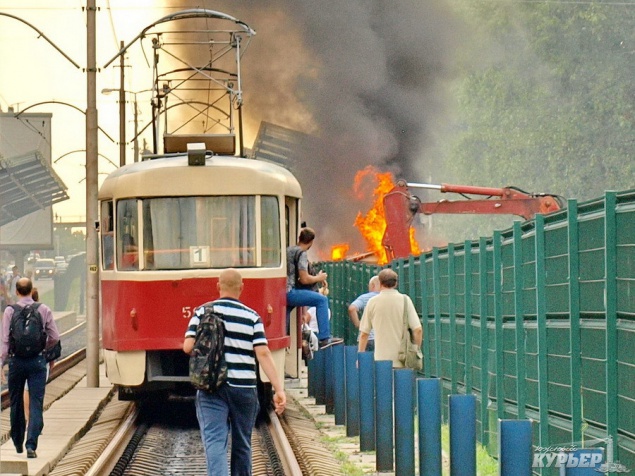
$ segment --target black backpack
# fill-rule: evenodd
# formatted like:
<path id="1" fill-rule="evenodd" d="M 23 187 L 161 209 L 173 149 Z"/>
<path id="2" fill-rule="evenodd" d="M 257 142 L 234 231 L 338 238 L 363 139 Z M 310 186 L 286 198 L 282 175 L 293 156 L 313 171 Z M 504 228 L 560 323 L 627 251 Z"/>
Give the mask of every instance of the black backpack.
<path id="1" fill-rule="evenodd" d="M 204 307 L 204 313 L 197 328 L 194 347 L 190 356 L 189 367 L 190 378 L 193 385 L 197 389 L 212 393 L 216 391 L 227 379 L 227 366 L 224 356 L 224 348 L 225 326 L 221 315 L 217 313 L 211 303 L 206 303 Z"/>
<path id="2" fill-rule="evenodd" d="M 47 336 L 44 330 L 42 318 L 38 310 L 40 303 L 35 302 L 22 307 L 18 305 L 12 305 L 14 312 L 10 323 L 9 340 L 9 345 L 10 353 L 18 357 L 33 357 L 41 353 L 46 346 Z"/>

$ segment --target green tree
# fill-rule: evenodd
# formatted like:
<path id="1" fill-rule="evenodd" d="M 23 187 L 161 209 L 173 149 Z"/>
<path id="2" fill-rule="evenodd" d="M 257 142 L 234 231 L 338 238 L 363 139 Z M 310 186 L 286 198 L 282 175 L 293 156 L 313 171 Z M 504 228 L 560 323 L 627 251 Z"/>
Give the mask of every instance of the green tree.
<path id="1" fill-rule="evenodd" d="M 465 56 L 465 75 L 456 87 L 458 113 L 452 136 L 445 151 L 446 173 L 459 183 L 494 186 L 515 185 L 532 192 L 546 192 L 583 200 L 601 196 L 606 189 L 621 190 L 633 187 L 635 140 L 635 23 L 635 3 L 607 2 L 582 2 L 576 3 L 473 0 L 455 0 L 452 5 L 472 25 L 473 37 Z"/>

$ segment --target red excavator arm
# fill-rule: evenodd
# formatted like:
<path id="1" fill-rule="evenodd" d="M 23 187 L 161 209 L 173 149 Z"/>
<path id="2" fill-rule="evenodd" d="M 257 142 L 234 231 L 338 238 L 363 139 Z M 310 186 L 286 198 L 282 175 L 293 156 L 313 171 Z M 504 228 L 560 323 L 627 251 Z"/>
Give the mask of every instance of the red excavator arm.
<path id="1" fill-rule="evenodd" d="M 426 215 L 437 214 L 506 214 L 517 215 L 529 220 L 539 213 L 543 214 L 559 210 L 564 206 L 562 201 L 558 196 L 543 194 L 530 194 L 513 187 L 497 188 L 444 184 L 439 185 L 429 184 L 414 184 L 399 181 L 395 187 L 383 197 L 383 201 L 386 220 L 386 229 L 381 243 L 385 248 L 389 259 L 404 257 L 411 255 L 410 234 L 410 226 L 416 213 L 422 213 Z M 463 195 L 466 199 L 457 201 L 445 200 L 434 202 L 423 203 L 415 196 L 410 193 L 408 186 L 415 188 L 422 188 L 438 190 L 443 193 L 455 193 Z M 488 197 L 481 199 L 469 199 L 468 194 Z"/>

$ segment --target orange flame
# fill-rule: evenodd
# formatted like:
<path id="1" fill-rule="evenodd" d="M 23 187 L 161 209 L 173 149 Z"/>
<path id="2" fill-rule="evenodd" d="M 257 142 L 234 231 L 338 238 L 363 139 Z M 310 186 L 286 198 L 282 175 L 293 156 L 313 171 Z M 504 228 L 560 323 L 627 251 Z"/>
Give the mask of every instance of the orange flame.
<path id="1" fill-rule="evenodd" d="M 373 166 L 369 166 L 355 174 L 354 191 L 359 198 L 363 198 L 363 188 L 367 187 L 369 182 L 375 184 L 373 191 L 374 200 L 372 208 L 363 216 L 361 212 L 356 216 L 355 225 L 360 231 L 364 239 L 367 243 L 370 251 L 376 255 L 380 265 L 387 263 L 387 256 L 382 241 L 386 227 L 385 211 L 383 205 L 383 197 L 395 187 L 395 183 L 393 175 L 389 172 L 383 173 L 378 172 Z M 415 236 L 415 230 L 411 228 L 409 229 L 411 253 L 414 255 L 422 254 Z"/>
<path id="2" fill-rule="evenodd" d="M 390 172 L 384 173 L 379 173 L 373 166 L 369 166 L 358 172 L 355 177 L 354 190 L 358 196 L 362 194 L 362 189 L 367 183 L 370 180 L 376 184 L 373 191 L 374 200 L 372 208 L 363 216 L 361 212 L 356 216 L 355 225 L 360 231 L 369 248 L 378 258 L 378 264 L 385 264 L 387 261 L 386 251 L 382 245 L 382 240 L 386 227 L 386 223 L 383 202 L 384 195 L 394 188 L 395 184 L 393 176 Z"/>
<path id="3" fill-rule="evenodd" d="M 331 249 L 331 257 L 332 261 L 339 261 L 344 259 L 350 248 L 350 244 L 344 243 L 342 244 L 334 245 Z"/>

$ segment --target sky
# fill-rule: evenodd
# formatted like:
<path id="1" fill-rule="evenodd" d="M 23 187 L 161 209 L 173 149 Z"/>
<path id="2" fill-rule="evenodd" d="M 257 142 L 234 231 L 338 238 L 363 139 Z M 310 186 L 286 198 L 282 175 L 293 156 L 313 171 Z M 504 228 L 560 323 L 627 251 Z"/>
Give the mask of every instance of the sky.
<path id="1" fill-rule="evenodd" d="M 369 165 L 411 182 L 435 181 L 434 148 L 450 114 L 448 86 L 456 75 L 456 57 L 460 43 L 466 40 L 465 29 L 449 8 L 447 0 L 416 2 L 409 0 L 323 0 L 319 3 L 296 0 L 271 0 L 263 3 L 246 0 L 191 1 L 99 0 L 97 18 L 97 65 L 102 68 L 118 51 L 120 41 L 127 43 L 144 28 L 166 14 L 182 9 L 200 7 L 224 12 L 248 23 L 257 33 L 243 59 L 245 102 L 245 145 L 250 148 L 261 121 L 266 121 L 321 138 L 309 156 L 300 158 L 296 171 L 305 195 L 304 210 L 306 222 L 329 236 L 332 243 L 351 242 L 354 236 L 361 240 L 354 228 L 355 216 L 371 207 L 373 197 L 368 195 L 362 203 L 354 192 L 354 176 Z M 0 109 L 22 110 L 37 102 L 54 100 L 72 104 L 82 109 L 86 107 L 85 75 L 27 26 L 11 18 L 0 17 Z M 72 221 L 85 215 L 84 155 L 73 151 L 85 149 L 84 116 L 68 106 L 44 106 L 32 111 L 53 113 L 52 152 L 55 170 L 67 186 L 70 199 L 55 206 L 54 212 Z M 84 0 L 0 0 L 0 12 L 20 17 L 42 31 L 83 69 L 86 63 Z M 119 88 L 119 69 L 117 61 L 97 74 L 98 123 L 116 142 L 119 128 L 118 94 L 99 94 L 105 88 Z M 151 87 L 151 67 L 139 48 L 132 48 L 126 59 L 126 91 L 142 91 Z M 119 147 L 104 135 L 99 134 L 99 162 L 100 180 L 119 163 Z M 127 140 L 133 136 L 132 105 L 127 104 Z M 139 124 L 148 123 L 149 107 L 140 107 Z M 130 162 L 132 144 L 126 148 Z M 138 104 L 144 104 L 141 92 Z"/>
<path id="2" fill-rule="evenodd" d="M 86 3 L 75 0 L 57 0 L 53 2 L 42 0 L 0 0 L 0 12 L 18 17 L 42 32 L 69 57 L 79 65 L 79 69 L 28 26 L 10 17 L 0 16 L 0 55 L 3 59 L 0 69 L 0 109 L 5 113 L 11 107 L 18 112 L 40 102 L 51 101 L 63 102 L 86 110 L 86 21 L 82 6 Z M 54 213 L 73 222 L 85 216 L 85 128 L 84 115 L 67 105 L 46 104 L 33 108 L 26 112 L 52 112 L 52 157 L 54 169 L 68 188 L 69 199 L 54 206 Z M 100 68 L 117 53 L 119 41 L 128 41 L 155 19 L 164 15 L 164 11 L 153 6 L 154 2 L 149 0 L 136 0 L 132 2 L 111 0 L 99 3 L 101 10 L 97 15 L 97 63 Z M 118 93 L 102 94 L 102 89 L 119 88 L 119 68 L 116 60 L 115 65 L 101 70 L 97 76 L 97 103 L 99 125 L 116 143 L 119 131 Z M 101 132 L 99 138 L 99 182 L 119 164 L 119 147 Z M 147 83 L 131 75 L 126 82 L 125 90 L 136 91 L 149 87 Z M 132 104 L 127 104 L 127 136 L 130 141 L 134 125 L 132 121 Z M 146 63 L 143 58 L 130 57 L 131 61 Z M 132 145 L 128 145 L 128 161 L 132 156 Z M 140 119 L 148 118 L 149 113 L 143 110 Z"/>

